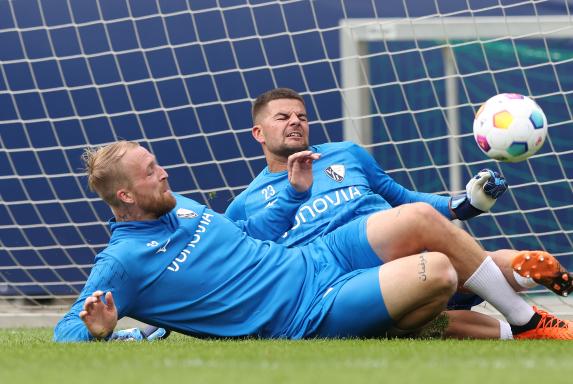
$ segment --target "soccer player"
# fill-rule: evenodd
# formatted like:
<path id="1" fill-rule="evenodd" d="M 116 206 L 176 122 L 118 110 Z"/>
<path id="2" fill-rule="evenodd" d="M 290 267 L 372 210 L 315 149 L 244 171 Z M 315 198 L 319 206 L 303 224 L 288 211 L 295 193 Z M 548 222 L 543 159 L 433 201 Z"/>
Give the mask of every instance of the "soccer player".
<path id="1" fill-rule="evenodd" d="M 437 251 L 409 256 L 380 266 L 370 244 L 370 234 L 348 236 L 348 232 L 336 231 L 306 246 L 289 248 L 274 242 L 259 239 L 276 238 L 291 226 L 297 208 L 307 198 L 313 177 L 311 165 L 320 156 L 307 150 L 288 156 L 287 170 L 290 183 L 280 194 L 274 206 L 245 221 L 234 222 L 198 203 L 170 191 L 167 172 L 158 165 L 153 155 L 137 143 L 121 141 L 95 150 L 86 150 L 84 157 L 90 186 L 110 207 L 115 217 L 110 222 L 112 235 L 108 246 L 96 256 L 95 263 L 78 299 L 55 327 L 54 340 L 60 342 L 106 340 L 112 338 L 117 319 L 126 316 L 157 326 L 199 337 L 240 337 L 251 336 L 263 338 L 356 337 L 384 335 L 392 326 L 405 330 L 416 329 L 438 315 L 457 286 L 456 272 L 446 256 Z"/>
<path id="2" fill-rule="evenodd" d="M 356 145 L 347 142 L 326 144 L 310 147 L 310 149 L 323 155 L 314 165 L 315 181 L 309 201 L 301 206 L 297 214 L 296 223 L 278 242 L 290 246 L 307 243 L 358 217 L 403 204 L 420 201 L 429 203 L 448 219 L 467 219 L 490 209 L 507 187 L 504 180 L 495 172 L 488 170 L 482 171 L 468 183 L 465 194 L 452 198 L 410 191 L 398 184 L 385 173 L 368 153 Z M 231 204 L 225 213 L 233 219 L 240 219 L 273 205 L 276 193 L 282 189 L 286 180 L 284 169 L 285 158 L 292 152 L 309 149 L 307 116 L 303 98 L 293 90 L 280 88 L 265 93 L 258 97 L 253 106 L 253 136 L 262 146 L 268 165 L 242 193 Z M 559 294 L 567 294 L 572 288 L 568 274 L 550 254 L 519 253 L 515 251 L 505 250 L 492 253 L 507 279 L 516 290 L 528 288 L 535 284 L 527 275 L 531 270 L 531 263 L 550 265 L 543 275 L 539 275 L 536 280 Z M 497 324 L 478 314 L 473 314 L 475 321 L 466 314 L 456 311 L 449 314 L 456 319 L 456 331 L 451 330 L 452 335 L 481 337 L 495 335 L 486 327 Z M 401 242 L 389 236 L 380 258 L 384 263 L 409 252 L 419 252 L 423 249 L 407 235 Z M 452 302 L 454 308 L 468 308 L 481 301 L 480 297 L 457 295 Z M 523 276 L 514 272 L 508 263 L 513 259 L 516 266 L 524 266 L 525 257 L 533 257 L 528 267 L 519 269 Z M 508 324 L 501 322 L 496 329 L 498 335 L 511 337 Z M 468 331 L 464 333 L 461 319 L 468 323 Z M 485 329 L 478 331 L 480 322 L 484 324 Z M 464 261 L 451 260 L 456 265 Z M 457 254 L 447 254 L 453 258 Z"/>

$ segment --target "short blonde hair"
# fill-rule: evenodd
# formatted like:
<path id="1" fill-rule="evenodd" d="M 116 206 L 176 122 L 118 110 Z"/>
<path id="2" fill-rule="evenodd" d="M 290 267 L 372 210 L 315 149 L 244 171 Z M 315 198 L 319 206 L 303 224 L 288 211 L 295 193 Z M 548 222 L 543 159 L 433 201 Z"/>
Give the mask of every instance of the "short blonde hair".
<path id="1" fill-rule="evenodd" d="M 82 154 L 82 158 L 88 178 L 88 183 L 90 190 L 94 191 L 105 201 L 111 206 L 118 207 L 120 202 L 116 195 L 117 189 L 130 185 L 130 178 L 125 173 L 121 164 L 121 160 L 129 149 L 134 149 L 140 146 L 138 143 L 129 141 L 119 141 L 99 148 L 91 147 L 86 148 Z"/>

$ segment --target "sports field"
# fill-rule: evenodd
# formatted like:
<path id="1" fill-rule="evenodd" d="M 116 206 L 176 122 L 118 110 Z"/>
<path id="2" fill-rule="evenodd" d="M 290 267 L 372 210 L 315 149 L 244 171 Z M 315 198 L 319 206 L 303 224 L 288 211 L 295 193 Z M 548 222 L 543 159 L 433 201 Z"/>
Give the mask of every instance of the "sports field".
<path id="1" fill-rule="evenodd" d="M 118 342 L 112 343 L 58 344 L 51 342 L 51 329 L 0 330 L 0 383 L 36 384 L 41 383 L 173 383 L 367 383 L 381 382 L 390 383 L 505 383 L 557 383 L 566 381 L 570 364 L 571 343 L 555 341 L 505 341 L 397 340 L 277 341 L 246 340 L 236 341 L 200 340 L 176 334 L 163 341 L 148 343 Z"/>

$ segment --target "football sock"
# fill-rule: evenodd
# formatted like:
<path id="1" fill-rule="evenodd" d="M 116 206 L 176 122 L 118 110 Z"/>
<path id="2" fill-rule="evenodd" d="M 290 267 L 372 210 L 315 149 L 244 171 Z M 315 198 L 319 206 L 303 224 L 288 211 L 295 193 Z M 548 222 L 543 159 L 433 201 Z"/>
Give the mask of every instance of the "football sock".
<path id="1" fill-rule="evenodd" d="M 511 329 L 513 334 L 517 334 L 535 328 L 541 319 L 541 315 L 537 313 L 534 312 L 534 314 L 532 317 L 528 322 L 523 325 L 511 325 Z"/>
<path id="2" fill-rule="evenodd" d="M 487 256 L 482 263 L 466 281 L 464 287 L 481 297 L 494 306 L 497 310 L 501 312 L 510 324 L 519 326 L 524 325 L 533 317 L 534 313 L 533 309 L 517 294 L 509 284 L 501 271 L 489 255 Z"/>
<path id="3" fill-rule="evenodd" d="M 503 340 L 508 340 L 513 339 L 513 333 L 510 324 L 505 321 L 501 320 L 499 320 L 500 326 L 500 339 Z"/>

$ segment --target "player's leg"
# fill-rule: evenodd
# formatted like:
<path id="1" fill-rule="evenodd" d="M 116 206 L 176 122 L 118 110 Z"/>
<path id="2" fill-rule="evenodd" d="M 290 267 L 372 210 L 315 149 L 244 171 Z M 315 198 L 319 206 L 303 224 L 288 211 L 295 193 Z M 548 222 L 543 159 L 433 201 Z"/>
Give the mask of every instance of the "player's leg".
<path id="1" fill-rule="evenodd" d="M 389 330 L 395 327 L 405 330 L 413 330 L 425 324 L 442 312 L 448 299 L 455 290 L 457 285 L 456 274 L 448 258 L 439 253 L 430 252 L 400 259 L 382 266 L 368 269 L 348 280 L 340 290 L 332 306 L 316 332 L 310 336 L 317 337 L 376 337 L 385 336 Z"/>
<path id="2" fill-rule="evenodd" d="M 530 307 L 511 287 L 499 268 L 470 235 L 453 224 L 426 203 L 415 203 L 376 213 L 370 216 L 367 223 L 367 238 L 372 248 L 382 260 L 393 260 L 405 255 L 418 253 L 424 250 L 439 252 L 448 256 L 458 274 L 459 281 L 466 288 L 489 302 L 504 315 L 512 327 L 514 334 L 520 334 L 528 337 L 561 338 L 573 339 L 573 323 L 561 321 L 542 311 Z"/>
<path id="3" fill-rule="evenodd" d="M 503 320 L 499 320 L 487 315 L 478 312 L 467 310 L 454 310 L 444 312 L 448 319 L 448 323 L 443 335 L 444 338 L 469 339 L 513 339 L 510 325 Z"/>

